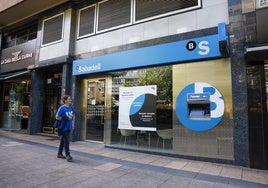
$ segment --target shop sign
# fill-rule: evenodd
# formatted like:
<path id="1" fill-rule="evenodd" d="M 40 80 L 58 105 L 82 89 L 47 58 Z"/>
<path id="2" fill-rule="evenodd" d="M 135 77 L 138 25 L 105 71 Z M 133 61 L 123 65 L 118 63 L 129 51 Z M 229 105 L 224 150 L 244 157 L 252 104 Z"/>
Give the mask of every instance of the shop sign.
<path id="1" fill-rule="evenodd" d="M 73 75 L 93 74 L 95 73 L 120 70 L 128 68 L 137 68 L 146 66 L 150 66 L 170 64 L 186 62 L 216 58 L 223 57 L 222 52 L 220 49 L 220 43 L 224 43 L 228 39 L 225 27 L 225 23 L 220 23 L 218 26 L 218 34 L 185 40 L 168 43 L 146 47 L 130 50 L 123 51 L 106 55 L 93 57 L 86 59 L 81 59 L 73 61 Z M 228 55 L 227 51 L 225 54 Z"/>
<path id="2" fill-rule="evenodd" d="M 2 73 L 20 70 L 23 69 L 27 69 L 29 66 L 34 65 L 35 59 L 35 48 L 36 40 L 31 40 L 27 42 L 19 45 L 4 49 L 1 52 L 0 69 L 0 73 Z"/>
<path id="3" fill-rule="evenodd" d="M 12 55 L 12 57 L 6 58 L 1 60 L 1 65 L 12 63 L 18 63 L 22 61 L 20 60 L 23 60 L 28 59 L 33 57 L 33 53 L 22 53 L 23 51 L 21 50 L 19 51 L 18 51 L 11 53 Z"/>
<path id="4" fill-rule="evenodd" d="M 166 64 L 177 63 L 188 61 L 193 61 L 197 60 L 206 59 L 216 58 L 221 56 L 219 49 L 218 35 L 212 35 L 210 36 L 202 37 L 189 40 L 180 41 L 163 44 L 147 47 L 110 54 L 94 57 L 87 59 L 78 60 L 74 61 L 73 66 L 73 75 L 89 74 L 108 71 L 112 71 L 129 68 L 136 68 L 146 66 L 162 65 Z"/>

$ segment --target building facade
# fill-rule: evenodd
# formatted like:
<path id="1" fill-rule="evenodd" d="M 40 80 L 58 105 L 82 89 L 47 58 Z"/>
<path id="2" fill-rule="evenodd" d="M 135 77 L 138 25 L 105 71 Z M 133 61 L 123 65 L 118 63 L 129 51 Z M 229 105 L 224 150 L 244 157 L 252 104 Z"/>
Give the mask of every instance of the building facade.
<path id="1" fill-rule="evenodd" d="M 26 0 L 16 4 L 5 5 L 0 14 L 0 19 L 6 15 L 31 5 L 33 7 L 28 13 L 24 11 L 1 24 L 1 52 L 0 85 L 2 92 L 0 96 L 1 106 L 0 112 L 1 128 L 8 129 L 26 129 L 29 134 L 41 132 L 55 134 L 56 130 L 52 127 L 62 94 L 68 94 L 72 96 L 76 113 L 75 128 L 72 134 L 72 140 L 89 140 L 102 142 L 108 147 L 170 155 L 180 157 L 246 166 L 263 169 L 268 169 L 267 91 L 268 70 L 267 57 L 267 25 L 264 18 L 268 13 L 268 2 L 260 0 L 235 1 L 231 0 L 155 1 L 125 0 L 83 1 L 52 0 L 40 5 L 35 4 L 33 0 Z"/>

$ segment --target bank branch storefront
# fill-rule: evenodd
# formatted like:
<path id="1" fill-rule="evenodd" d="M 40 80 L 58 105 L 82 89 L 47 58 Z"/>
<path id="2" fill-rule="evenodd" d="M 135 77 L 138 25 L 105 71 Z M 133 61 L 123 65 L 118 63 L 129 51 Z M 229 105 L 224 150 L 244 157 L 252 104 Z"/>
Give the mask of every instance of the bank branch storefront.
<path id="1" fill-rule="evenodd" d="M 234 161 L 232 96 L 231 69 L 230 59 L 226 57 L 228 49 L 223 49 L 221 45 L 228 44 L 225 24 L 219 24 L 217 34 L 149 46 L 117 52 L 100 56 L 96 56 L 86 59 L 81 59 L 73 61 L 73 74 L 78 80 L 80 99 L 78 105 L 80 130 L 81 140 L 92 140 L 104 142 L 106 146 L 129 149 L 170 154 L 232 161 Z"/>

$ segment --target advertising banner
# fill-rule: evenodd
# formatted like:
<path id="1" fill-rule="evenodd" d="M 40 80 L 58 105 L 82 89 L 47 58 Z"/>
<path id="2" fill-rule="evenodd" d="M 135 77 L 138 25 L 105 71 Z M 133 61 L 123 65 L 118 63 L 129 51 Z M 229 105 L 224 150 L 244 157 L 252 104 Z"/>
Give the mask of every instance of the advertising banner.
<path id="1" fill-rule="evenodd" d="M 140 130 L 151 131 L 156 131 L 156 111 L 157 85 L 150 85 L 148 86 L 125 87 L 121 87 L 119 90 L 119 114 L 118 129 Z"/>

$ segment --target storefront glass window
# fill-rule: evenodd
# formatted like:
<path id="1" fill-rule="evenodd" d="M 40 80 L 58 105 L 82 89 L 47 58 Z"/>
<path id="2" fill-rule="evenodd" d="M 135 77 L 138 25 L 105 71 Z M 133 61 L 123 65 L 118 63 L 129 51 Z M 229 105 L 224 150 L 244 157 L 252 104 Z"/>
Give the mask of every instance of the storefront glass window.
<path id="1" fill-rule="evenodd" d="M 214 158 L 233 160 L 234 155 L 233 144 L 233 123 L 231 77 L 230 61 L 226 59 L 215 60 L 156 67 L 109 73 L 113 76 L 112 89 L 112 119 L 111 146 L 148 151 L 169 153 L 188 156 Z M 148 100 L 148 94 L 152 86 L 157 88 L 156 95 L 155 106 L 153 107 L 154 100 Z M 144 94 L 144 99 L 140 100 L 142 95 L 140 94 Z M 124 105 L 128 105 L 126 109 Z M 153 127 L 155 122 L 155 130 Z"/>
<path id="2" fill-rule="evenodd" d="M 117 146 L 132 147 L 140 149 L 160 150 L 161 151 L 164 149 L 170 152 L 172 151 L 172 66 L 165 66 L 161 67 L 158 67 L 134 70 L 118 72 L 113 72 L 112 97 L 112 144 Z M 136 130 L 118 129 L 119 123 L 118 119 L 120 115 L 119 112 L 120 104 L 119 97 L 120 87 L 124 87 L 128 91 L 138 90 L 144 86 L 155 86 L 157 87 L 155 104 L 156 108 L 155 124 L 153 126 L 156 130 L 143 129 L 143 125 L 139 125 L 141 129 L 136 128 Z M 144 121 L 152 121 L 147 119 Z M 155 110 L 155 108 L 148 110 Z M 141 116 L 140 118 L 145 118 Z"/>
<path id="3" fill-rule="evenodd" d="M 29 115 L 30 90 L 31 83 L 29 80 L 25 80 L 21 81 L 22 80 L 18 81 L 6 82 L 4 85 L 4 103 L 2 111 L 2 124 L 1 124 L 3 128 L 14 129 L 26 129 L 27 127 L 27 123 Z"/>
<path id="4" fill-rule="evenodd" d="M 191 63 L 173 65 L 173 101 L 177 101 L 174 107 L 177 119 L 174 118 L 173 125 L 173 132 L 175 132 L 173 140 L 174 145 L 173 150 L 175 154 L 199 157 L 215 158 L 233 160 L 234 155 L 233 144 L 233 123 L 231 79 L 231 70 L 230 61 L 227 59 L 222 59 L 218 60 L 214 60 Z M 185 99 L 184 103 L 180 103 L 181 97 Z M 185 104 L 185 112 L 181 105 Z M 197 97 L 202 97 L 202 100 Z"/>

